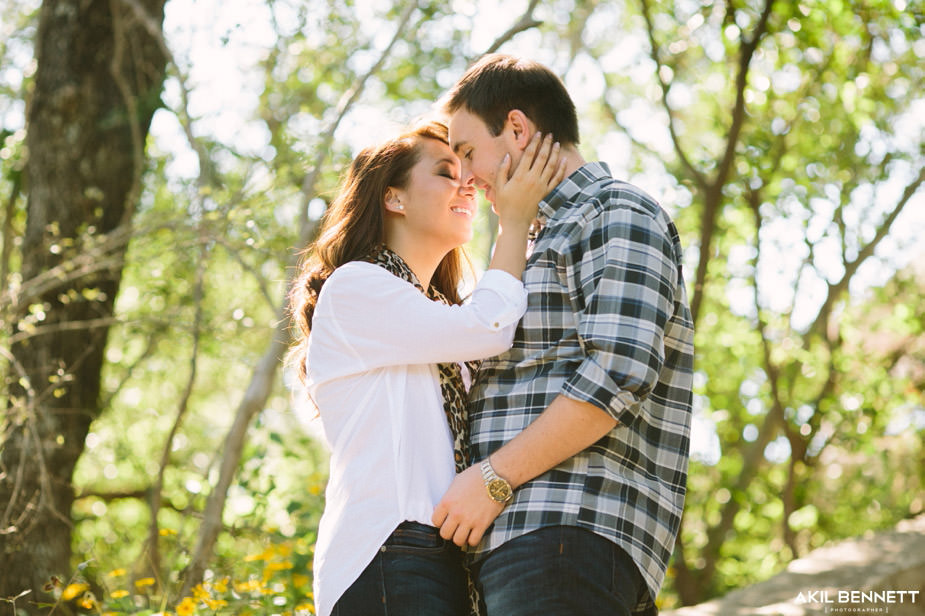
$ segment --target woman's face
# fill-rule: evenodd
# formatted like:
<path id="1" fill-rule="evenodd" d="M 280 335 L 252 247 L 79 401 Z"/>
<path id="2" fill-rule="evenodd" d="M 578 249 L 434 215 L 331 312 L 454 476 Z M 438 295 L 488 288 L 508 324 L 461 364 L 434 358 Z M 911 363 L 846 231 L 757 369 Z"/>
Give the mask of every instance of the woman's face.
<path id="1" fill-rule="evenodd" d="M 447 145 L 436 139 L 422 138 L 420 145 L 420 158 L 410 171 L 407 184 L 404 188 L 395 190 L 395 196 L 402 206 L 397 212 L 387 200 L 388 210 L 404 215 L 404 223 L 417 241 L 434 245 L 435 249 L 449 251 L 471 240 L 473 233 L 473 221 L 476 211 L 475 195 L 476 191 L 471 173 L 463 176 L 459 159 Z"/>

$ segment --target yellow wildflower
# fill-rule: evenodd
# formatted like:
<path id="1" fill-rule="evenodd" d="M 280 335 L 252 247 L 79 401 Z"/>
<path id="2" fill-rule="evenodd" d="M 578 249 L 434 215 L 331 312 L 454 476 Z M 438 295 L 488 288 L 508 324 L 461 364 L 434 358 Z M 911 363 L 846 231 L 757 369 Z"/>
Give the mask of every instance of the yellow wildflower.
<path id="1" fill-rule="evenodd" d="M 160 529 L 159 530 L 159 535 L 162 536 L 167 536 L 176 535 L 177 531 L 172 529 L 162 528 Z"/>
<path id="2" fill-rule="evenodd" d="M 110 594 L 111 598 L 116 599 L 120 599 L 125 597 L 129 595 L 128 591 L 123 589 L 119 589 L 111 592 Z"/>
<path id="3" fill-rule="evenodd" d="M 94 594 L 91 592 L 86 592 L 81 599 L 79 605 L 83 608 L 89 610 L 95 608 L 97 605 L 97 601 Z"/>
<path id="4" fill-rule="evenodd" d="M 210 610 L 216 611 L 222 607 L 228 606 L 228 601 L 221 599 L 205 599 L 204 602 Z"/>
<path id="5" fill-rule="evenodd" d="M 204 585 L 200 583 L 192 588 L 192 593 L 195 600 L 202 601 L 211 596 L 210 591 Z"/>
<path id="6" fill-rule="evenodd" d="M 71 583 L 64 590 L 61 598 L 66 601 L 72 600 L 85 591 L 89 589 L 89 585 L 85 583 Z"/>
<path id="7" fill-rule="evenodd" d="M 227 592 L 230 580 L 230 576 L 225 576 L 222 580 L 215 582 L 214 586 L 215 592 Z"/>
<path id="8" fill-rule="evenodd" d="M 279 571 L 292 569 L 294 566 L 292 562 L 286 561 L 276 562 L 268 563 L 266 566 L 267 569 L 273 571 Z"/>
<path id="9" fill-rule="evenodd" d="M 135 582 L 136 587 L 141 588 L 155 585 L 156 580 L 152 577 L 147 577 L 139 579 Z"/>
<path id="10" fill-rule="evenodd" d="M 194 600 L 190 597 L 184 597 L 181 602 L 176 605 L 176 611 L 178 616 L 190 616 L 194 613 L 195 609 L 195 604 Z"/>
<path id="11" fill-rule="evenodd" d="M 252 562 L 260 560 L 267 560 L 271 559 L 274 555 L 274 551 L 272 547 L 268 547 L 263 551 L 257 554 L 248 555 L 244 559 L 245 562 Z"/>
<path id="12" fill-rule="evenodd" d="M 276 545 L 276 551 L 280 556 L 285 557 L 291 556 L 292 551 L 292 547 L 290 543 L 286 543 Z"/>
<path id="13" fill-rule="evenodd" d="M 111 571 L 107 574 L 110 577 L 117 577 L 122 576 L 126 574 L 126 570 L 123 568 L 118 568 Z"/>
<path id="14" fill-rule="evenodd" d="M 259 590 L 261 587 L 261 583 L 257 580 L 254 579 L 239 583 L 234 584 L 234 589 L 238 592 L 253 592 Z"/>
<path id="15" fill-rule="evenodd" d="M 298 588 L 309 584 L 310 580 L 309 576 L 302 574 L 293 574 L 292 579 L 293 585 Z"/>

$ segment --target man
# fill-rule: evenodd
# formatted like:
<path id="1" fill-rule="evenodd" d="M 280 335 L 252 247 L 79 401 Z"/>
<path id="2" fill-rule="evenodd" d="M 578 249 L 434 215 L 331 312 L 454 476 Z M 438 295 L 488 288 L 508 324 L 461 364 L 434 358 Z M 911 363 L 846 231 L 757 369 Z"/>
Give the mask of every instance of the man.
<path id="1" fill-rule="evenodd" d="M 529 302 L 510 351 L 483 363 L 470 394 L 471 455 L 474 465 L 459 475 L 435 511 L 433 520 L 444 538 L 472 546 L 473 574 L 489 616 L 656 614 L 654 600 L 662 583 L 679 527 L 686 486 L 692 397 L 693 331 L 681 269 L 682 252 L 676 227 L 658 204 L 636 187 L 613 179 L 605 163 L 585 163 L 577 149 L 579 139 L 575 107 L 561 81 L 543 65 L 503 55 L 489 55 L 472 66 L 444 99 L 452 146 L 489 200 L 494 198 L 499 162 L 508 154 L 514 166 L 537 131 L 560 142 L 568 176 L 540 203 L 537 233 L 523 278 Z"/>

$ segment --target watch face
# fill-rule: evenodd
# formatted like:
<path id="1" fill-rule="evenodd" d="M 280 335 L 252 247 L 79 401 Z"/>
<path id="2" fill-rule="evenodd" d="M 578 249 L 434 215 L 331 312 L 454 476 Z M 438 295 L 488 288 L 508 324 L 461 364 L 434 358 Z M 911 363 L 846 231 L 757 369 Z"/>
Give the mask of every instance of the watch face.
<path id="1" fill-rule="evenodd" d="M 491 481 L 488 485 L 488 492 L 492 499 L 500 503 L 506 502 L 512 495 L 511 486 L 504 480 L 499 478 Z"/>

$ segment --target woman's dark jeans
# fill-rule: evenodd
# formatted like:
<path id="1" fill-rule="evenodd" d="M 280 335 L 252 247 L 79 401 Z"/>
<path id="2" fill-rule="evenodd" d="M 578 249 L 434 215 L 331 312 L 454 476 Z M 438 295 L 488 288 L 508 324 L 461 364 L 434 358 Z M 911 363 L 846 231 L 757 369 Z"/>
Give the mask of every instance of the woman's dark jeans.
<path id="1" fill-rule="evenodd" d="M 640 598 L 648 598 L 647 586 L 632 559 L 614 543 L 585 529 L 567 526 L 554 526 L 535 531 L 508 541 L 478 563 L 473 572 L 489 616 L 628 616 Z M 655 614 L 654 606 L 648 613 Z"/>
<path id="2" fill-rule="evenodd" d="M 453 544 L 441 538 L 436 528 L 413 522 L 404 522 L 392 533 L 373 560 L 340 598 L 333 608 L 332 616 L 467 616 L 468 610 L 467 581 L 460 550 Z"/>

